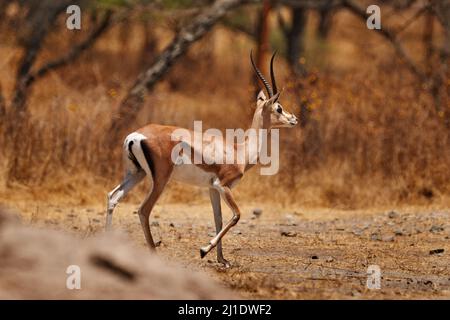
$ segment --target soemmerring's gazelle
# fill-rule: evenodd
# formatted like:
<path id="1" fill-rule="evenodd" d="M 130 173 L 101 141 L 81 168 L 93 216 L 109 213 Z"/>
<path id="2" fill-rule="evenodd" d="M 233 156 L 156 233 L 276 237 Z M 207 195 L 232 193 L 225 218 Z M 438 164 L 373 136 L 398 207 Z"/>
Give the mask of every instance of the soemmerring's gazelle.
<path id="1" fill-rule="evenodd" d="M 139 216 L 146 240 L 151 250 L 156 247 L 150 231 L 149 216 L 154 206 L 167 184 L 170 178 L 175 180 L 209 188 L 216 229 L 216 235 L 207 246 L 201 248 L 200 253 L 202 258 L 213 248 L 217 246 L 217 261 L 229 266 L 228 262 L 223 258 L 221 240 L 228 230 L 238 222 L 241 214 L 232 194 L 231 190 L 239 181 L 247 170 L 254 165 L 248 162 L 249 157 L 259 159 L 260 148 L 254 149 L 255 154 L 247 157 L 244 164 L 235 163 L 191 164 L 175 164 L 171 159 L 172 150 L 178 142 L 171 139 L 172 134 L 178 127 L 149 124 L 132 133 L 125 138 L 123 149 L 126 172 L 124 180 L 108 194 L 106 227 L 108 231 L 111 227 L 113 210 L 120 200 L 137 184 L 147 175 L 151 182 L 151 189 L 138 211 Z M 258 95 L 251 128 L 257 131 L 264 129 L 269 130 L 276 127 L 294 127 L 297 123 L 297 118 L 292 114 L 284 110 L 282 106 L 278 101 L 280 94 L 277 88 L 273 69 L 274 53 L 270 63 L 271 86 L 256 66 L 250 53 L 251 62 L 254 70 L 266 89 L 268 98 L 261 89 Z M 221 198 L 233 213 L 232 219 L 222 228 Z M 226 153 L 225 144 L 214 145 L 212 149 L 210 144 L 215 144 L 216 140 L 205 135 L 202 144 L 210 146 L 201 151 L 223 148 L 221 152 Z M 195 144 L 189 144 L 193 155 L 197 150 Z M 259 141 L 259 145 L 263 145 L 267 141 Z M 245 145 L 249 142 L 245 140 Z"/>

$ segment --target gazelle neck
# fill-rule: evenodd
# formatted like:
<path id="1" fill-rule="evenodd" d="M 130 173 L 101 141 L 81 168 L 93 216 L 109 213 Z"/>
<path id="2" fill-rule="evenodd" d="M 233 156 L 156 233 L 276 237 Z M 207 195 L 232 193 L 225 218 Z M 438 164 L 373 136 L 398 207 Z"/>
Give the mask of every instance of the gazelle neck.
<path id="1" fill-rule="evenodd" d="M 245 141 L 246 155 L 246 160 L 245 171 L 246 171 L 255 165 L 259 160 L 260 155 L 263 148 L 267 148 L 267 138 L 270 131 L 270 114 L 263 115 L 263 106 L 257 108 L 254 114 L 252 122 L 250 129 L 256 133 L 257 147 L 251 147 L 249 138 L 247 136 Z"/>

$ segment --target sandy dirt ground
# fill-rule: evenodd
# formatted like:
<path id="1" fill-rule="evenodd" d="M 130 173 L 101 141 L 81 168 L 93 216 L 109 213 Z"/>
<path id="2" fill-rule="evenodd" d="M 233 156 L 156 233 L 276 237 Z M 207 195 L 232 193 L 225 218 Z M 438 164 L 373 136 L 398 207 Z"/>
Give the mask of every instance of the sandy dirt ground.
<path id="1" fill-rule="evenodd" d="M 177 204 L 158 204 L 151 215 L 152 233 L 156 241 L 162 241 L 156 252 L 165 260 L 179 262 L 185 269 L 204 272 L 227 287 L 236 291 L 242 298 L 257 299 L 411 299 L 450 299 L 450 210 L 414 207 L 391 210 L 376 210 L 344 211 L 328 209 L 289 209 L 274 205 L 257 204 L 242 206 L 242 219 L 224 239 L 224 255 L 233 265 L 228 270 L 216 262 L 215 251 L 210 252 L 204 259 L 200 259 L 199 248 L 205 245 L 214 234 L 213 215 L 209 203 L 187 205 Z M 43 226 L 64 230 L 85 238 L 104 231 L 104 206 L 72 206 L 28 201 L 24 202 L 6 203 L 20 210 L 24 222 L 38 227 Z M 137 214 L 137 204 L 123 203 L 117 207 L 113 221 L 114 228 L 124 230 L 136 245 L 144 247 L 145 242 Z M 381 289 L 367 289 L 367 270 L 370 265 L 378 265 L 381 270 Z M 252 213 L 257 206 L 263 213 L 258 217 Z M 224 208 L 224 221 L 232 215 Z"/>

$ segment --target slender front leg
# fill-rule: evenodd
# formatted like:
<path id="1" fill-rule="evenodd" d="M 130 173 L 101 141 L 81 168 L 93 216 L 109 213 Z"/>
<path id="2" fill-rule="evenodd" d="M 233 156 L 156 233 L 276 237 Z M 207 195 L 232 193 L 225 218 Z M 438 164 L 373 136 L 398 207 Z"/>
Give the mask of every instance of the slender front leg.
<path id="1" fill-rule="evenodd" d="M 220 195 L 219 191 L 213 188 L 210 188 L 210 198 L 214 214 L 214 217 L 216 232 L 217 235 L 222 229 L 223 222 L 222 219 L 221 202 Z M 231 266 L 230 265 L 228 261 L 223 257 L 222 246 L 222 242 L 220 239 L 217 244 L 217 260 L 218 262 L 223 264 L 227 267 Z"/>
<path id="2" fill-rule="evenodd" d="M 240 217 L 240 211 L 233 197 L 230 189 L 226 186 L 218 185 L 216 188 L 225 202 L 231 210 L 233 214 L 232 218 L 218 234 L 211 240 L 209 245 L 204 247 L 200 249 L 200 254 L 202 259 L 212 248 L 214 248 L 231 227 L 232 227 L 239 221 Z"/>

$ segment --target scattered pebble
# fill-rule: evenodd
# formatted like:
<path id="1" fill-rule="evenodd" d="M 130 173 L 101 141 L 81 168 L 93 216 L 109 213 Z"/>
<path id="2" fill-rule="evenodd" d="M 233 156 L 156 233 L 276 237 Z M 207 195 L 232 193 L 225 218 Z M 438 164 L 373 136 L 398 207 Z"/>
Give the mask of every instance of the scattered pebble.
<path id="1" fill-rule="evenodd" d="M 382 241 L 387 242 L 393 242 L 395 240 L 395 236 L 386 236 L 382 238 Z"/>
<path id="2" fill-rule="evenodd" d="M 390 211 L 388 214 L 388 217 L 391 219 L 397 218 L 399 215 L 398 213 L 394 211 Z"/>
<path id="3" fill-rule="evenodd" d="M 283 236 L 290 237 L 294 237 L 298 234 L 292 231 L 282 231 L 281 234 Z"/>
<path id="4" fill-rule="evenodd" d="M 403 236 L 404 234 L 402 230 L 397 230 L 393 233 L 397 236 Z"/>
<path id="5" fill-rule="evenodd" d="M 444 252 L 444 249 L 440 248 L 438 249 L 434 249 L 429 251 L 430 256 L 431 255 L 440 254 Z"/>
<path id="6" fill-rule="evenodd" d="M 320 258 L 316 255 L 314 255 L 310 257 L 312 258 L 310 259 L 314 259 L 315 260 Z"/>
<path id="7" fill-rule="evenodd" d="M 151 227 L 152 226 L 158 227 L 159 226 L 159 222 L 158 221 L 154 221 L 151 223 Z"/>
<path id="8" fill-rule="evenodd" d="M 172 222 L 168 225 L 171 227 L 175 228 L 174 222 L 173 224 Z"/>
<path id="9" fill-rule="evenodd" d="M 370 237 L 371 240 L 374 241 L 381 241 L 381 237 L 380 234 L 376 233 L 372 233 Z"/>
<path id="10" fill-rule="evenodd" d="M 262 215 L 262 209 L 258 208 L 254 208 L 252 213 L 253 213 L 254 216 L 258 218 Z"/>
<path id="11" fill-rule="evenodd" d="M 334 260 L 334 258 L 330 256 L 331 257 L 327 257 L 325 261 L 328 262 L 333 262 Z"/>
<path id="12" fill-rule="evenodd" d="M 438 233 L 444 231 L 444 228 L 441 226 L 433 225 L 430 229 L 429 231 L 432 233 Z"/>

